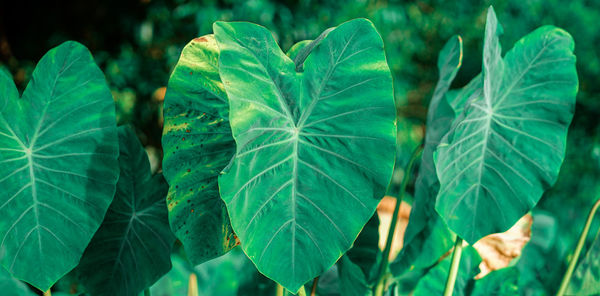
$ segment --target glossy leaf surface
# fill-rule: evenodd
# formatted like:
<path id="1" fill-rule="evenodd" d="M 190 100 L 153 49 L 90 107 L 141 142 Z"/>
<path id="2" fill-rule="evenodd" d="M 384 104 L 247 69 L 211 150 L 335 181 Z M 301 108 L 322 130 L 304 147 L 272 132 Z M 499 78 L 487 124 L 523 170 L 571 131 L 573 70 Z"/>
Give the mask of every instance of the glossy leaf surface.
<path id="1" fill-rule="evenodd" d="M 427 119 L 427 127 L 421 163 L 415 186 L 415 195 L 408 226 L 405 233 L 403 247 L 398 259 L 390 267 L 394 274 L 399 275 L 408 270 L 426 268 L 432 265 L 445 253 L 452 247 L 454 238 L 435 210 L 435 202 L 439 188 L 439 184 L 435 170 L 433 158 L 433 153 L 443 137 L 449 130 L 454 117 L 454 112 L 446 100 L 445 94 L 448 90 L 462 63 L 462 39 L 458 36 L 454 36 L 446 44 L 440 53 L 438 59 L 439 79 L 429 107 Z"/>
<path id="2" fill-rule="evenodd" d="M 86 249 L 78 269 L 79 276 L 87 291 L 93 295 L 135 295 L 155 282 L 171 269 L 170 252 L 175 239 L 169 228 L 165 198 L 168 190 L 168 185 L 161 174 L 152 176 L 147 154 L 133 131 L 127 127 L 119 127 L 120 151 L 119 161 L 121 170 L 114 199 L 101 226 Z"/>
<path id="3" fill-rule="evenodd" d="M 262 27 L 247 23 L 214 23 L 215 36 L 221 52 L 219 71 L 230 101 L 231 125 L 238 150 L 230 170 L 219 178 L 221 196 L 226 203 L 233 227 L 246 253 L 262 273 L 294 292 L 303 284 L 328 269 L 348 249 L 374 211 L 390 180 L 394 160 L 395 134 L 395 113 L 390 72 L 385 59 L 381 38 L 368 20 L 360 19 L 345 23 L 333 30 L 314 48 L 303 64 L 303 72 L 296 73 L 294 62 L 281 51 L 270 32 Z"/>
<path id="4" fill-rule="evenodd" d="M 195 265 L 228 252 L 237 243 L 231 228 L 225 205 L 219 196 L 217 178 L 221 171 L 231 160 L 235 152 L 235 145 L 229 125 L 227 97 L 219 77 L 218 66 L 219 52 L 213 35 L 207 35 L 193 40 L 185 47 L 170 79 L 165 99 L 164 115 L 165 119 L 162 142 L 164 151 L 163 168 L 165 177 L 170 185 L 168 196 L 169 216 L 171 227 L 178 239 L 183 243 L 188 257 Z"/>
<path id="5" fill-rule="evenodd" d="M 5 251 L 1 264 L 16 277 L 23 280 L 44 291 L 50 288 L 58 279 L 76 266 L 87 245 L 100 224 L 113 197 L 119 172 L 118 163 L 118 141 L 113 100 L 103 75 L 87 49 L 81 44 L 74 42 L 66 42 L 44 55 L 33 72 L 33 76 L 21 98 L 11 78 L 7 73 L 0 71 L 0 214 L 0 235 L 1 239 L 0 248 Z"/>
<path id="6" fill-rule="evenodd" d="M 441 184 L 435 208 L 451 229 L 468 242 L 473 243 L 488 234 L 506 231 L 537 203 L 543 192 L 555 182 L 564 157 L 567 130 L 573 115 L 578 83 L 573 52 L 573 41 L 569 34 L 558 28 L 547 26 L 540 28 L 523 38 L 502 58 L 498 37 L 503 32 L 491 7 L 488 12 L 485 38 L 481 94 L 468 100 L 460 117 L 455 121 L 451 130 L 436 152 L 436 170 Z"/>

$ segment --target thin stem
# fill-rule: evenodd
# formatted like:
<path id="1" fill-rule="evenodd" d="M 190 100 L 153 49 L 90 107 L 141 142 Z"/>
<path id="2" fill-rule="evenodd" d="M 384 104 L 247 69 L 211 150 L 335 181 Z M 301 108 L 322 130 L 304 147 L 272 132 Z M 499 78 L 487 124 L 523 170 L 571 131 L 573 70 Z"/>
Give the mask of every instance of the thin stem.
<path id="1" fill-rule="evenodd" d="M 298 292 L 298 296 L 306 296 L 306 292 L 304 286 L 302 286 Z"/>
<path id="2" fill-rule="evenodd" d="M 51 289 L 49 289 L 43 293 L 43 296 L 51 296 Z"/>
<path id="3" fill-rule="evenodd" d="M 450 268 L 445 288 L 443 296 L 452 296 L 459 267 L 462 250 L 463 239 L 457 236 L 456 239 Z"/>
<path id="4" fill-rule="evenodd" d="M 577 262 L 583 247 L 586 239 L 594 217 L 597 211 L 600 206 L 600 199 L 595 202 L 595 203 L 590 211 L 584 227 L 581 234 L 573 256 L 570 262 L 566 272 L 563 277 L 561 284 L 558 291 L 556 295 L 561 296 L 565 293 L 571 278 Z"/>
<path id="5" fill-rule="evenodd" d="M 144 291 L 144 296 L 151 296 L 151 294 L 149 288 L 146 288 Z"/>
<path id="6" fill-rule="evenodd" d="M 319 279 L 318 275 L 314 280 L 313 283 L 310 296 L 315 296 L 316 294 L 317 287 Z"/>
<path id="7" fill-rule="evenodd" d="M 384 250 L 382 254 L 382 258 L 377 278 L 379 283 L 375 287 L 375 295 L 380 296 L 383 292 L 384 276 L 389 264 L 389 255 L 391 250 L 401 204 L 406 190 L 406 187 L 409 181 L 414 163 L 419 156 L 423 149 L 423 145 L 419 145 L 413 152 L 409 161 L 405 168 L 403 178 L 399 189 L 393 214 Z"/>
<path id="8" fill-rule="evenodd" d="M 191 273 L 189 277 L 188 286 L 188 296 L 199 296 L 198 287 L 197 277 L 195 273 Z"/>
<path id="9" fill-rule="evenodd" d="M 283 296 L 284 294 L 284 289 L 282 285 L 278 284 L 276 284 L 276 296 Z"/>

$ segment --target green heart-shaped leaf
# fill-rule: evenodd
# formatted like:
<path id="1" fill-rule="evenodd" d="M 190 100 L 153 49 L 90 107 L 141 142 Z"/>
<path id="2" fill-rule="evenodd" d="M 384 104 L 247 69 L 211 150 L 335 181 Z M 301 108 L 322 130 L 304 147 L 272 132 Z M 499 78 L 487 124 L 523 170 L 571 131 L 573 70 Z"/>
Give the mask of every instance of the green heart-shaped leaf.
<path id="1" fill-rule="evenodd" d="M 114 199 L 101 226 L 86 249 L 78 268 L 79 276 L 87 291 L 94 295 L 135 295 L 155 282 L 171 268 L 170 253 L 175 239 L 169 228 L 165 198 L 168 190 L 168 185 L 161 174 L 151 175 L 150 164 L 146 152 L 132 130 L 126 127 L 119 127 L 120 151 L 119 161 L 121 170 Z"/>
<path id="2" fill-rule="evenodd" d="M 14 276 L 28 282 L 43 291 L 49 289 L 57 280 L 76 266 L 88 243 L 99 226 L 113 198 L 118 177 L 118 141 L 113 100 L 103 75 L 87 49 L 79 43 L 67 42 L 47 52 L 40 61 L 34 71 L 32 78 L 21 99 L 11 78 L 0 70 L 0 186 L 1 190 L 0 207 L 0 226 L 1 248 L 6 252 L 1 262 Z"/>
<path id="3" fill-rule="evenodd" d="M 573 41 L 569 34 L 558 28 L 547 26 L 539 28 L 516 43 L 503 59 L 498 38 L 502 30 L 497 21 L 494 11 L 491 7 L 488 12 L 483 59 L 482 90 L 468 100 L 461 114 L 436 152 L 436 171 L 441 184 L 435 208 L 450 228 L 469 243 L 473 243 L 488 234 L 506 231 L 536 204 L 544 191 L 554 183 L 564 157 L 567 130 L 573 115 L 578 83 L 573 52 Z"/>
<path id="4" fill-rule="evenodd" d="M 447 101 L 445 96 L 462 63 L 462 39 L 458 36 L 454 36 L 445 45 L 439 55 L 438 59 L 439 79 L 428 109 L 425 141 L 418 175 L 415 185 L 415 197 L 410 216 L 409 222 L 405 231 L 403 247 L 398 258 L 390 267 L 394 275 L 399 275 L 409 270 L 428 268 L 434 264 L 444 254 L 452 247 L 454 238 L 435 210 L 435 202 L 440 185 L 436 173 L 433 158 L 434 151 L 443 137 L 449 130 L 455 114 Z"/>
<path id="5" fill-rule="evenodd" d="M 164 115 L 165 121 L 162 142 L 164 151 L 163 168 L 165 177 L 170 185 L 167 199 L 169 207 L 169 218 L 172 230 L 183 244 L 189 260 L 195 264 L 199 264 L 225 253 L 236 245 L 236 239 L 230 225 L 225 205 L 219 196 L 217 178 L 221 171 L 231 160 L 235 152 L 235 145 L 229 125 L 229 114 L 227 98 L 218 71 L 218 62 L 219 52 L 213 35 L 207 35 L 193 40 L 185 47 L 170 79 L 165 99 Z"/>
<path id="6" fill-rule="evenodd" d="M 295 293 L 304 283 L 325 271 L 348 249 L 374 211 L 390 180 L 393 167 L 395 150 L 395 112 L 390 71 L 386 62 L 381 38 L 370 21 L 358 19 L 343 24 L 328 33 L 310 53 L 303 64 L 303 72 L 297 72 L 295 63 L 281 51 L 270 32 L 263 27 L 248 23 L 215 23 L 214 30 L 220 53 L 220 75 L 230 102 L 230 121 L 237 148 L 237 154 L 229 171 L 219 177 L 221 196 L 227 206 L 233 228 L 240 239 L 243 249 L 259 270 Z"/>

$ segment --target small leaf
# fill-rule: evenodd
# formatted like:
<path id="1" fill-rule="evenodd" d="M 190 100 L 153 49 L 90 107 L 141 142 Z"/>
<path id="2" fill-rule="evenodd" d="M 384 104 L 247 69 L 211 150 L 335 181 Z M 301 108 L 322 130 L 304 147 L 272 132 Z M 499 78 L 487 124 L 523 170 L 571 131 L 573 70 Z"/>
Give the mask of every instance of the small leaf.
<path id="1" fill-rule="evenodd" d="M 404 245 L 398 258 L 390 266 L 393 273 L 398 276 L 409 270 L 429 268 L 444 254 L 452 247 L 454 238 L 435 210 L 434 206 L 436 197 L 439 190 L 439 184 L 433 161 L 433 153 L 442 138 L 449 130 L 454 117 L 454 113 L 447 101 L 445 96 L 462 63 L 462 39 L 458 36 L 454 36 L 446 44 L 440 53 L 438 60 L 439 78 L 429 108 L 427 118 L 427 127 L 423 153 L 418 175 L 415 185 L 415 197 L 404 239 Z"/>
<path id="2" fill-rule="evenodd" d="M 5 251 L 1 264 L 16 277 L 29 283 L 45 292 L 60 278 L 76 266 L 87 245 L 99 226 L 113 198 L 118 177 L 118 141 L 113 100 L 104 77 L 88 50 L 81 44 L 74 42 L 66 42 L 46 53 L 35 68 L 31 81 L 20 98 L 12 80 L 5 71 L 0 71 L 0 212 L 0 223 L 0 248 Z"/>
<path id="3" fill-rule="evenodd" d="M 474 289 L 469 296 L 506 296 L 519 295 L 518 283 L 519 279 L 519 270 L 514 266 L 493 271 L 481 279 L 475 281 Z"/>
<path id="4" fill-rule="evenodd" d="M 481 91 L 475 91 L 467 102 L 461 115 L 455 120 L 451 129 L 437 149 L 435 159 L 436 170 L 441 184 L 436 203 L 436 210 L 453 231 L 471 244 L 488 234 L 506 231 L 536 204 L 545 190 L 554 184 L 564 158 L 567 130 L 573 115 L 578 84 L 572 38 L 563 30 L 549 26 L 542 27 L 523 38 L 502 59 L 498 36 L 501 32 L 492 8 L 489 8 L 486 31 Z"/>
<path id="5" fill-rule="evenodd" d="M 578 263 L 578 265 L 569 284 L 567 291 L 567 295 L 596 295 L 600 294 L 600 233 L 599 231 L 582 261 Z"/>
<path id="6" fill-rule="evenodd" d="M 26 284 L 11 276 L 9 272 L 2 267 L 0 267 L 0 291 L 2 291 L 2 295 L 7 296 L 33 296 L 38 295 L 32 291 Z"/>
<path id="7" fill-rule="evenodd" d="M 164 152 L 163 166 L 164 174 L 170 186 L 167 200 L 169 207 L 169 218 L 173 232 L 183 244 L 189 260 L 195 264 L 199 264 L 228 252 L 236 245 L 236 239 L 230 224 L 224 202 L 220 199 L 217 179 L 222 170 L 231 160 L 235 152 L 235 145 L 229 125 L 227 98 L 218 71 L 218 62 L 219 52 L 213 35 L 207 35 L 193 40 L 185 47 L 169 81 L 165 99 L 164 115 L 165 121 L 162 141 Z"/>
<path id="8" fill-rule="evenodd" d="M 446 281 L 451 263 L 452 255 L 448 256 L 436 266 L 429 270 L 427 274 L 419 281 L 412 295 L 417 296 L 443 295 Z M 457 296 L 469 295 L 467 289 L 470 283 L 479 272 L 478 264 L 482 261 L 476 250 L 470 246 L 463 247 L 458 273 L 452 295 Z"/>
<path id="9" fill-rule="evenodd" d="M 390 180 L 394 161 L 395 141 L 395 113 L 391 77 L 386 61 L 381 38 L 370 21 L 359 19 L 345 23 L 331 31 L 311 52 L 303 63 L 303 73 L 298 73 L 292 60 L 283 54 L 269 31 L 257 25 L 240 22 L 229 23 L 217 22 L 214 26 L 215 36 L 221 52 L 219 71 L 230 101 L 231 125 L 238 152 L 229 171 L 219 177 L 221 196 L 226 203 L 233 227 L 245 252 L 261 272 L 293 292 L 334 264 L 352 243 L 373 213 Z"/>
<path id="10" fill-rule="evenodd" d="M 119 127 L 120 151 L 119 161 L 121 170 L 115 197 L 100 228 L 96 233 L 86 250 L 78 267 L 79 276 L 87 291 L 94 295 L 135 295 L 149 286 L 170 270 L 171 266 L 170 257 L 171 249 L 175 239 L 169 228 L 165 198 L 168 189 L 168 185 L 161 174 L 151 176 L 150 165 L 146 152 L 130 127 Z"/>

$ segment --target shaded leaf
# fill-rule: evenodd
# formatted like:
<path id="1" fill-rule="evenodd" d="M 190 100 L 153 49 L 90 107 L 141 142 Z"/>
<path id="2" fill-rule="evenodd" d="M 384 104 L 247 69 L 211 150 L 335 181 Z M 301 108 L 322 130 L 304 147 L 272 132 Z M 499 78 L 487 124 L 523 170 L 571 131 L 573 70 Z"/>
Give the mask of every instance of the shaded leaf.
<path id="1" fill-rule="evenodd" d="M 503 296 L 518 295 L 519 293 L 518 287 L 519 271 L 516 267 L 508 267 L 503 269 L 495 270 L 481 279 L 475 281 L 474 288 L 470 295 L 473 296 Z"/>
<path id="2" fill-rule="evenodd" d="M 379 240 L 379 218 L 377 214 L 374 214 L 364 227 L 355 241 L 353 247 L 347 252 L 341 258 L 338 262 L 338 267 L 341 295 L 371 295 L 373 287 L 376 282 L 377 271 L 381 260 L 381 251 L 378 246 Z"/>
<path id="3" fill-rule="evenodd" d="M 161 174 L 151 175 L 149 160 L 145 151 L 134 132 L 129 127 L 119 127 L 120 151 L 119 161 L 121 170 L 114 199 L 101 226 L 86 249 L 78 268 L 79 277 L 86 290 L 93 295 L 135 295 L 156 281 L 171 268 L 170 253 L 175 239 L 169 228 L 165 198 L 168 189 L 168 185 Z"/>
<path id="4" fill-rule="evenodd" d="M 9 272 L 2 267 L 0 267 L 0 291 L 2 291 L 2 295 L 7 296 L 33 296 L 38 295 L 31 290 L 26 284 L 11 276 Z"/>
<path id="5" fill-rule="evenodd" d="M 431 266 L 453 246 L 454 238 L 435 210 L 434 205 L 439 188 L 439 184 L 434 165 L 433 154 L 442 137 L 449 131 L 451 124 L 454 119 L 454 113 L 444 96 L 448 90 L 462 63 L 462 39 L 458 36 L 454 36 L 446 44 L 440 53 L 438 59 L 439 79 L 430 104 L 427 117 L 427 127 L 423 153 L 418 175 L 415 185 L 415 197 L 404 239 L 404 246 L 397 260 L 391 264 L 390 268 L 395 275 L 399 275 L 409 270 L 426 268 Z"/>

